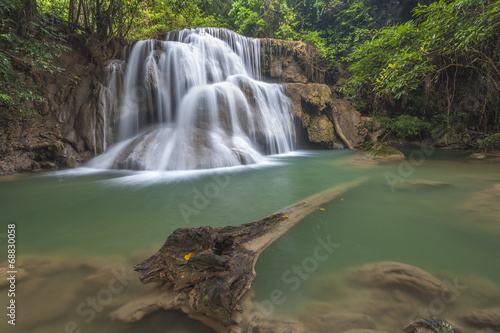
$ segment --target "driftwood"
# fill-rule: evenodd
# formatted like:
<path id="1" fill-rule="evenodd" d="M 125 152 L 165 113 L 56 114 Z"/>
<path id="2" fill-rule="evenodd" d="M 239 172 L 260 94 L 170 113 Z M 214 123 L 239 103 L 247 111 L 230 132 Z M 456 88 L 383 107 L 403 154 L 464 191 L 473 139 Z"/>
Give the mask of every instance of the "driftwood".
<path id="1" fill-rule="evenodd" d="M 201 321 L 218 332 L 303 332 L 301 323 L 281 321 L 263 317 L 253 306 L 251 300 L 252 294 L 249 290 L 252 282 L 256 275 L 254 268 L 257 260 L 263 250 L 303 218 L 317 209 L 318 206 L 331 200 L 363 181 L 360 180 L 342 184 L 307 198 L 261 220 L 237 226 L 230 226 L 219 228 L 206 227 L 177 229 L 168 238 L 159 251 L 151 257 L 135 267 L 140 279 L 144 283 L 157 282 L 158 286 L 148 295 L 125 305 L 111 314 L 112 318 L 133 322 L 158 309 L 180 309 L 191 317 Z"/>

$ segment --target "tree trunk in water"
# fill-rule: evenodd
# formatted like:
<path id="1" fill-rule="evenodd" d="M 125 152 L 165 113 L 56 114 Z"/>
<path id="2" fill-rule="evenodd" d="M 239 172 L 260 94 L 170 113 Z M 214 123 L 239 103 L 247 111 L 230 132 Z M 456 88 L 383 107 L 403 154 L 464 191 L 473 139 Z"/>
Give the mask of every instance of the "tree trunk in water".
<path id="1" fill-rule="evenodd" d="M 177 229 L 168 238 L 160 250 L 151 257 L 135 267 L 140 279 L 143 283 L 157 282 L 159 286 L 148 295 L 124 306 L 113 313 L 111 317 L 128 322 L 139 320 L 145 315 L 159 309 L 180 309 L 193 318 L 201 321 L 218 332 L 247 332 L 272 327 L 273 331 L 304 332 L 301 323 L 281 321 L 270 318 L 265 318 L 254 308 L 249 290 L 256 275 L 254 268 L 257 260 L 263 250 L 307 215 L 317 210 L 318 206 L 332 200 L 346 191 L 360 184 L 362 179 L 339 185 L 305 199 L 261 220 L 241 225 L 218 228 L 206 227 Z"/>

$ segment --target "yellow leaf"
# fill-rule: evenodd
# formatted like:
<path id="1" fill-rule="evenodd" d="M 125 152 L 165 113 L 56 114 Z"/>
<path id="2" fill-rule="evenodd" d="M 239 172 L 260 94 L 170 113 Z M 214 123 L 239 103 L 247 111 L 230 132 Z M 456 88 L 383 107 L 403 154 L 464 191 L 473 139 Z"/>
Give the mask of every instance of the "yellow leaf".
<path id="1" fill-rule="evenodd" d="M 190 252 L 191 253 L 189 253 L 186 255 L 184 257 L 185 260 L 189 260 L 191 258 L 189 257 L 195 256 L 195 254 Z"/>
<path id="2" fill-rule="evenodd" d="M 288 216 L 283 216 L 284 218 L 288 218 Z"/>

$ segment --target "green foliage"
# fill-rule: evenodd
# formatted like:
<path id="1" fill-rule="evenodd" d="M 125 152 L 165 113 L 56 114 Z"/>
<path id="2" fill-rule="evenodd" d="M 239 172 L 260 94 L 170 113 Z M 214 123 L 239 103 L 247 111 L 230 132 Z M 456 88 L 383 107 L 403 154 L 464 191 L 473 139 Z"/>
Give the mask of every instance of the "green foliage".
<path id="1" fill-rule="evenodd" d="M 457 96 L 456 91 L 461 88 L 457 86 L 457 80 L 479 80 L 475 85 L 487 86 L 486 103 L 491 102 L 498 93 L 498 83 L 500 79 L 500 60 L 498 49 L 500 30 L 500 0 L 463 0 L 447 1 L 441 0 L 426 6 L 419 6 L 414 9 L 415 20 L 399 25 L 390 26 L 371 32 L 373 38 L 355 47 L 349 58 L 352 75 L 343 90 L 349 95 L 371 98 L 378 104 L 400 100 L 403 106 L 409 102 L 418 100 L 418 95 L 425 94 L 427 102 L 432 101 L 428 94 L 433 94 L 436 102 L 432 107 L 439 108 L 450 117 L 451 104 Z M 441 101 L 448 101 L 444 105 Z"/>
<path id="2" fill-rule="evenodd" d="M 395 132 L 396 136 L 400 138 L 405 139 L 414 138 L 430 131 L 431 127 L 432 127 L 430 123 L 424 121 L 418 118 L 407 115 L 401 115 L 389 122 L 389 129 Z"/>
<path id="3" fill-rule="evenodd" d="M 402 139 L 410 139 L 419 138 L 431 132 L 433 128 L 432 124 L 416 117 L 407 115 L 400 115 L 394 118 L 386 117 L 375 117 L 364 124 L 361 128 L 366 128 L 371 131 L 384 130 L 384 132 L 388 134 L 393 133 L 398 137 Z"/>
<path id="4" fill-rule="evenodd" d="M 290 39 L 297 36 L 293 28 L 295 18 L 295 14 L 288 6 L 286 0 L 272 0 L 268 1 L 258 0 L 238 0 L 232 3 L 232 7 L 228 14 L 228 23 L 230 28 L 237 32 L 246 36 L 255 37 L 270 37 L 284 39 Z"/>
<path id="5" fill-rule="evenodd" d="M 235 23 L 232 25 L 236 28 L 235 31 L 246 36 L 263 36 L 267 30 L 267 23 L 263 20 L 259 14 L 260 10 L 260 1 L 248 0 L 240 0 L 233 3 L 231 11 L 228 14 L 230 20 Z"/>
<path id="6" fill-rule="evenodd" d="M 19 73 L 31 74 L 38 72 L 45 72 L 54 73 L 64 71 L 53 63 L 54 57 L 58 57 L 70 48 L 59 43 L 64 40 L 64 36 L 56 26 L 50 24 L 50 17 L 39 15 L 32 21 L 28 21 L 13 7 L 9 7 L 8 15 L 0 26 L 0 44 L 1 48 L 0 55 L 0 105 L 10 110 L 12 115 L 19 117 L 31 115 L 35 113 L 33 108 L 36 104 L 45 102 L 44 98 L 36 93 L 36 86 L 29 85 L 19 78 Z M 16 32 L 22 30 L 22 36 Z"/>
<path id="7" fill-rule="evenodd" d="M 399 5 L 399 1 L 355 0 L 289 0 L 288 3 L 295 13 L 297 17 L 293 25 L 296 32 L 300 35 L 302 39 L 310 42 L 318 48 L 323 58 L 333 65 L 348 55 L 353 47 L 361 43 L 370 37 L 371 30 L 391 23 L 395 20 L 402 21 L 400 16 L 391 14 L 389 10 L 394 1 Z"/>
<path id="8" fill-rule="evenodd" d="M 2 52 L 0 52 L 0 107 L 3 106 L 10 110 L 13 115 L 17 117 L 22 117 L 31 115 L 36 112 L 27 105 L 30 102 L 34 102 L 38 103 L 45 102 L 44 98 L 32 91 L 37 87 L 29 86 L 20 80 L 13 68 L 9 56 Z"/>
<path id="9" fill-rule="evenodd" d="M 498 133 L 487 137 L 481 141 L 479 148 L 482 150 L 487 151 L 496 150 L 500 149 L 500 133 L 499 135 Z"/>

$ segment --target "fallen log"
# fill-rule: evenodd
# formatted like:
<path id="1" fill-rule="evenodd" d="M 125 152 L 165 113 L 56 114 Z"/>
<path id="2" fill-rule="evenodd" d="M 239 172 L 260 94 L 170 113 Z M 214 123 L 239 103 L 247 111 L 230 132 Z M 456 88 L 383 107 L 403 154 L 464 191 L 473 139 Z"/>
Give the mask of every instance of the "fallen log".
<path id="1" fill-rule="evenodd" d="M 332 200 L 346 191 L 360 184 L 364 180 L 357 180 L 352 182 L 341 184 L 307 198 L 261 220 L 237 226 L 230 226 L 218 228 L 206 227 L 177 229 L 168 238 L 158 252 L 135 267 L 142 283 L 157 282 L 158 286 L 149 294 L 125 305 L 111 314 L 112 318 L 130 322 L 139 320 L 149 313 L 161 309 L 180 309 L 191 317 L 201 321 L 218 332 L 253 332 L 255 327 L 259 327 L 258 332 L 303 332 L 301 323 L 281 321 L 263 317 L 253 306 L 251 301 L 252 293 L 248 291 L 256 275 L 254 267 L 259 256 L 268 246 L 306 216 L 315 211 L 318 206 Z"/>

